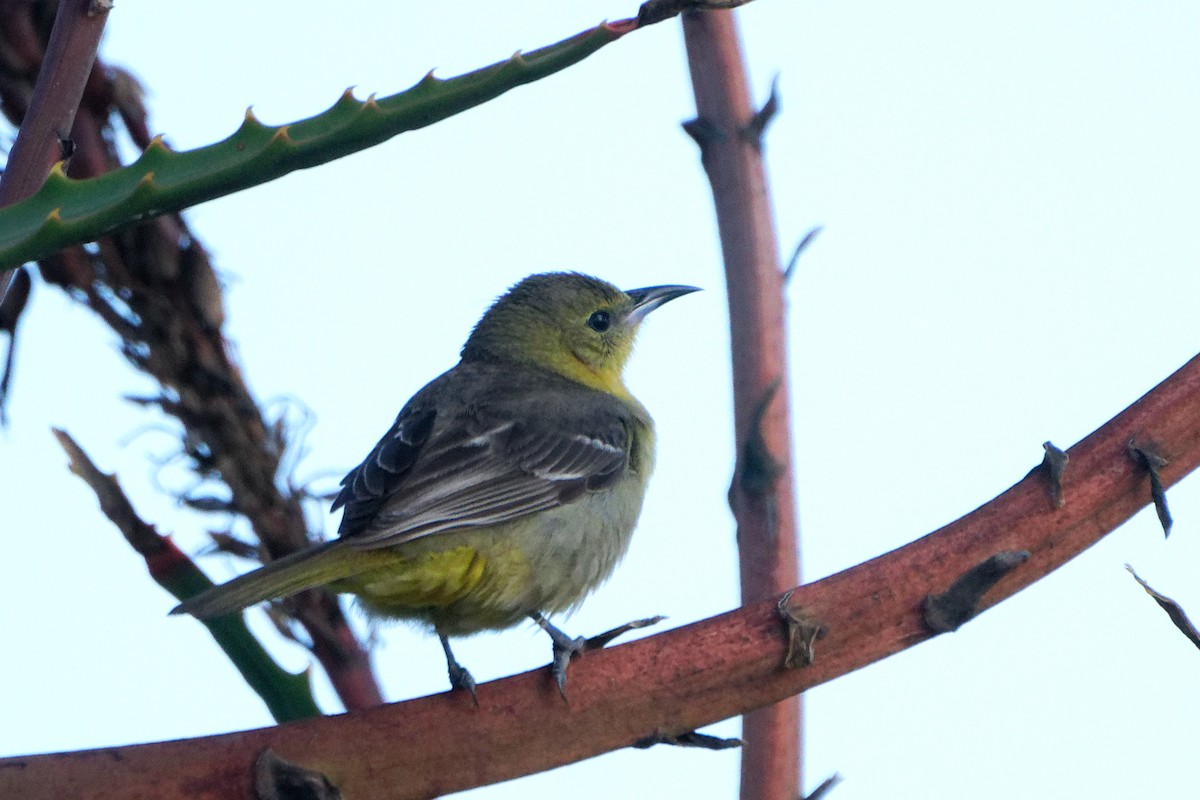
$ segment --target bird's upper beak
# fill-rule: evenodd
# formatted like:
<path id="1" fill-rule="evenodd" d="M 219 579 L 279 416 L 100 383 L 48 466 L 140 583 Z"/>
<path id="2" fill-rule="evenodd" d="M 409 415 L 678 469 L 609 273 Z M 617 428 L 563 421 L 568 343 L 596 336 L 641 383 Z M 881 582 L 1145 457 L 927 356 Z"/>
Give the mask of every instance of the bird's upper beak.
<path id="1" fill-rule="evenodd" d="M 625 293 L 634 300 L 634 305 L 626 319 L 626 324 L 632 326 L 639 324 L 650 312 L 669 301 L 693 292 L 701 290 L 697 287 L 682 285 L 664 285 L 628 290 Z"/>

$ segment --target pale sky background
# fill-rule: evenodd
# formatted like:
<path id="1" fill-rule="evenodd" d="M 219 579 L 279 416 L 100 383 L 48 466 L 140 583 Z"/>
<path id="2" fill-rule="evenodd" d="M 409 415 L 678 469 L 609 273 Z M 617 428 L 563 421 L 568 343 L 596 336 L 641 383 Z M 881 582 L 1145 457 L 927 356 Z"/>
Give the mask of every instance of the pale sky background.
<path id="1" fill-rule="evenodd" d="M 989 4 L 757 1 L 739 12 L 758 101 L 779 74 L 783 113 L 770 130 L 766 150 L 784 252 L 813 224 L 824 225 L 790 287 L 794 436 L 805 579 L 814 580 L 906 543 L 992 499 L 1039 462 L 1044 439 L 1068 448 L 1196 354 L 1200 199 L 1200 9 L 1193 3 L 1078 2 Z M 684 282 L 708 289 L 659 311 L 646 326 L 627 381 L 660 422 L 660 462 L 633 548 L 617 576 L 562 626 L 582 634 L 655 613 L 683 625 L 737 605 L 734 529 L 724 500 L 733 458 L 723 278 L 708 187 L 694 146 L 678 125 L 694 114 L 678 21 L 634 33 L 574 68 L 422 132 L 187 212 L 228 283 L 229 330 L 254 391 L 278 414 L 283 398 L 313 414 L 297 478 L 339 476 L 367 453 L 411 393 L 453 363 L 468 329 L 494 295 L 531 271 L 578 268 L 627 287 Z M 839 771 L 837 798 L 1195 798 L 1195 724 L 1200 715 L 1200 656 L 1125 572 L 1125 562 L 1200 617 L 1200 483 L 1191 477 L 1168 495 L 1178 524 L 1168 542 L 1147 510 L 1074 562 L 966 627 L 807 693 L 806 790 Z M 57 291 L 40 285 L 24 324 L 9 429 L 0 435 L 0 483 L 5 511 L 0 599 L 8 655 L 0 661 L 0 755 L 64 750 L 202 735 L 270 724 L 267 713 L 195 621 L 165 616 L 175 601 L 157 587 L 65 463 L 48 427 L 65 426 L 104 469 L 117 471 L 141 513 L 192 551 L 228 519 L 184 513 L 153 489 L 151 460 L 174 452 L 169 422 L 119 399 L 152 389 L 116 355 L 111 334 Z M 270 124 L 324 111 L 347 85 L 383 95 L 406 88 L 433 67 L 445 78 L 637 12 L 631 0 L 168 4 L 119 0 L 102 52 L 144 80 L 155 128 L 182 150 L 230 135 L 248 105 Z M 473 793 L 481 798 L 735 797 L 739 755 L 661 748 L 619 753 Z M 402 627 L 379 629 L 378 671 L 390 700 L 445 690 L 444 664 L 436 640 Z M 525 628 L 459 642 L 456 652 L 482 682 L 545 664 L 550 649 L 544 635 Z M 310 658 L 250 615 L 282 662 L 302 670 Z M 239 566 L 213 557 L 203 564 L 220 580 Z M 170 486 L 188 486 L 186 473 L 167 469 L 158 477 Z M 326 709 L 339 707 L 319 674 L 317 686 Z M 736 719 L 708 731 L 737 736 Z"/>

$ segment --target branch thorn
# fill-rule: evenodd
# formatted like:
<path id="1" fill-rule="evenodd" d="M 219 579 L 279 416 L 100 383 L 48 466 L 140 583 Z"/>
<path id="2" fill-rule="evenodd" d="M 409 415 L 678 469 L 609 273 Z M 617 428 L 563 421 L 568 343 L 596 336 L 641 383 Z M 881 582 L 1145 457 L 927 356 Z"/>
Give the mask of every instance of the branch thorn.
<path id="1" fill-rule="evenodd" d="M 818 622 L 802 609 L 790 607 L 790 601 L 794 590 L 789 590 L 780 597 L 776 606 L 776 610 L 786 629 L 788 641 L 784 664 L 789 669 L 798 669 L 812 664 L 815 660 L 815 642 L 826 635 L 828 629 Z"/>
<path id="2" fill-rule="evenodd" d="M 1047 441 L 1042 444 L 1045 453 L 1043 461 L 1039 467 L 1047 476 L 1051 484 L 1051 492 L 1056 508 L 1062 508 L 1065 504 L 1065 497 L 1062 486 L 1062 479 L 1069 461 L 1069 454 L 1055 446 L 1052 442 Z"/>
<path id="3" fill-rule="evenodd" d="M 772 81 L 770 93 L 767 100 L 740 132 L 741 137 L 754 146 L 756 150 L 761 152 L 765 130 L 773 120 L 780 110 L 780 103 L 778 91 L 778 73 Z"/>
<path id="4" fill-rule="evenodd" d="M 792 278 L 800 257 L 807 249 L 813 241 L 823 230 L 823 226 L 818 225 L 811 228 L 800 240 L 794 249 L 786 267 L 783 272 L 782 277 L 785 284 L 789 283 Z"/>
<path id="5" fill-rule="evenodd" d="M 632 746 L 639 749 L 646 749 L 659 744 L 715 750 L 724 750 L 743 746 L 744 742 L 738 738 L 728 738 L 718 737 L 693 731 L 677 735 L 667 734 L 661 731 L 656 731 L 651 735 L 635 741 Z"/>
<path id="6" fill-rule="evenodd" d="M 1131 438 L 1127 446 L 1130 457 L 1149 473 L 1151 490 L 1151 497 L 1165 537 L 1169 537 L 1173 525 L 1173 521 L 1167 503 L 1165 490 L 1158 472 L 1170 462 L 1159 453 L 1154 443 L 1138 444 L 1135 438 Z"/>
<path id="7" fill-rule="evenodd" d="M 307 800 L 340 800 L 343 796 L 340 790 L 324 774 L 298 766 L 283 759 L 268 748 L 260 756 L 255 762 L 254 771 L 255 792 L 259 800 L 298 800 L 303 797 Z"/>
<path id="8" fill-rule="evenodd" d="M 979 601 L 999 580 L 1030 557 L 1029 550 L 999 552 L 964 572 L 945 593 L 926 596 L 922 604 L 923 617 L 926 624 L 935 634 L 955 631 L 963 624 L 975 616 Z"/>

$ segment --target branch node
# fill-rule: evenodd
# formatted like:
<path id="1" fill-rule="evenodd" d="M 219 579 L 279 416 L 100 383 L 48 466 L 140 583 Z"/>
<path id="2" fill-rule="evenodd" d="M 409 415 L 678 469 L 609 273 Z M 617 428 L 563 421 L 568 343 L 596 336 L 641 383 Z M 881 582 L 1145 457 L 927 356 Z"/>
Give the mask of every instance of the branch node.
<path id="1" fill-rule="evenodd" d="M 827 778 L 808 795 L 803 800 L 820 800 L 826 796 L 831 790 L 843 780 L 841 774 L 835 773 Z"/>
<path id="2" fill-rule="evenodd" d="M 1173 525 L 1173 521 L 1167 503 L 1165 490 L 1158 471 L 1170 462 L 1158 452 L 1158 446 L 1154 443 L 1138 444 L 1135 438 L 1131 438 L 1127 446 L 1128 452 L 1131 458 L 1148 472 L 1150 478 L 1151 496 L 1159 520 L 1164 532 L 1164 537 L 1169 537 Z"/>
<path id="3" fill-rule="evenodd" d="M 802 237 L 794 249 L 791 257 L 786 267 L 783 272 L 782 278 L 785 285 L 789 283 L 792 278 L 800 257 L 805 252 L 816 236 L 822 232 L 824 226 L 814 226 Z"/>
<path id="4" fill-rule="evenodd" d="M 783 466 L 771 455 L 762 431 L 762 424 L 768 409 L 780 386 L 780 381 L 777 377 L 767 387 L 751 415 L 750 426 L 743 448 L 741 462 L 737 477 L 737 481 L 743 491 L 753 495 L 762 495 L 769 491 L 777 479 L 783 472 Z"/>
<path id="5" fill-rule="evenodd" d="M 1055 446 L 1051 441 L 1047 441 L 1042 444 L 1045 454 L 1042 463 L 1039 467 L 1047 476 L 1051 484 L 1051 492 L 1056 508 L 1062 508 L 1065 504 L 1065 497 L 1062 485 L 1062 479 L 1069 461 L 1069 454 Z"/>
<path id="6" fill-rule="evenodd" d="M 59 147 L 59 161 L 61 165 L 61 169 L 65 172 L 69 164 L 70 159 L 75 153 L 77 148 L 76 144 L 69 134 L 64 134 L 56 129 L 55 134 Z"/>
<path id="7" fill-rule="evenodd" d="M 697 118 L 683 122 L 681 127 L 696 143 L 700 147 L 702 160 L 708 150 L 708 145 L 728 140 L 728 134 L 715 123 L 705 118 L 697 117 Z"/>
<path id="8" fill-rule="evenodd" d="M 642 27 L 660 22 L 686 12 L 712 10 L 726 10 L 735 8 L 746 3 L 751 0 L 648 0 L 640 6 L 636 21 L 637 27 Z"/>
<path id="9" fill-rule="evenodd" d="M 778 73 L 772 81 L 769 97 L 762 107 L 755 113 L 751 119 L 739 132 L 740 136 L 754 147 L 757 151 L 761 152 L 763 148 L 763 138 L 766 129 L 780 111 L 778 88 L 779 77 Z"/>
<path id="10" fill-rule="evenodd" d="M 923 618 L 928 628 L 937 634 L 956 631 L 963 624 L 975 616 L 979 601 L 999 580 L 1030 557 L 1029 550 L 999 552 L 966 571 L 942 594 L 926 596 L 922 603 Z"/>
<path id="11" fill-rule="evenodd" d="M 324 774 L 295 765 L 283 759 L 268 748 L 260 756 L 255 762 L 254 771 L 255 791 L 258 800 L 342 800 L 342 792 Z"/>
<path id="12" fill-rule="evenodd" d="M 784 624 L 787 635 L 787 649 L 783 665 L 789 669 L 798 669 L 811 665 L 815 660 L 815 641 L 828 633 L 828 628 L 817 621 L 801 608 L 791 608 L 790 601 L 794 590 L 789 590 L 780 597 L 776 607 L 778 615 Z"/>
<path id="13" fill-rule="evenodd" d="M 683 747 L 688 747 L 712 750 L 724 750 L 743 746 L 744 742 L 738 738 L 728 738 L 718 737 L 693 731 L 676 735 L 669 734 L 657 729 L 653 734 L 636 741 L 630 746 L 640 749 L 647 749 L 653 746 L 662 744 Z"/>

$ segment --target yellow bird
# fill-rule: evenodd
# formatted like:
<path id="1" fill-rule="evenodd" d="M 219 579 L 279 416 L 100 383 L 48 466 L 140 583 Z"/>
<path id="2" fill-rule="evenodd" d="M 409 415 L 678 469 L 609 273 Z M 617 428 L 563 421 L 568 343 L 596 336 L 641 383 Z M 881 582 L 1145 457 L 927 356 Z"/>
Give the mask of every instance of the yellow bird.
<path id="1" fill-rule="evenodd" d="M 564 692 L 567 663 L 587 642 L 560 632 L 543 615 L 571 610 L 609 576 L 628 548 L 654 461 L 654 427 L 648 411 L 628 392 L 621 377 L 641 321 L 654 309 L 697 288 L 671 285 L 623 291 L 600 279 L 576 273 L 548 273 L 527 277 L 497 299 L 474 327 L 457 365 L 425 386 L 403 408 L 392 426 L 363 462 L 345 477 L 332 509 L 344 508 L 337 539 L 309 547 L 188 599 L 172 611 L 209 619 L 317 586 L 356 595 L 369 615 L 422 622 L 437 633 L 445 652 L 451 685 L 475 693 L 475 681 L 454 657 L 448 638 L 510 627 L 531 618 L 553 639 L 553 675 Z"/>

